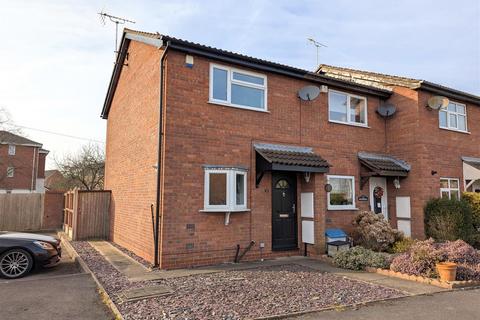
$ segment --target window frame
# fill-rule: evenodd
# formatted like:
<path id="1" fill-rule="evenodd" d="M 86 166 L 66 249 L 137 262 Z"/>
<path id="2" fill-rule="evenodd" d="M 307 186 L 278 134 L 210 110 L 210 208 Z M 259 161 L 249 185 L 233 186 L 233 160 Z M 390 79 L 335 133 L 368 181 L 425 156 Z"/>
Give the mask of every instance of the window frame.
<path id="1" fill-rule="evenodd" d="M 7 167 L 7 171 L 6 176 L 8 178 L 13 178 L 15 173 L 15 168 L 13 167 Z"/>
<path id="2" fill-rule="evenodd" d="M 261 112 L 268 112 L 268 84 L 266 75 L 244 70 L 217 64 L 212 63 L 210 64 L 209 79 L 209 103 L 217 104 L 225 106 Z M 231 101 L 232 84 L 235 84 L 246 87 L 263 90 L 264 92 L 264 106 L 262 109 L 233 103 Z M 223 70 L 227 72 L 227 100 L 214 99 L 213 94 L 213 76 L 215 67 L 217 69 Z M 251 76 L 258 77 L 263 79 L 264 83 L 263 85 L 256 84 L 239 80 L 233 79 L 234 72 Z"/>
<path id="3" fill-rule="evenodd" d="M 440 129 L 448 130 L 465 133 L 468 133 L 468 118 L 467 105 L 465 104 L 453 101 L 449 101 L 449 105 L 451 103 L 455 105 L 456 106 L 460 106 L 464 107 L 465 113 L 463 114 L 456 111 L 455 112 L 451 111 L 448 110 L 448 104 L 446 108 L 441 108 L 440 107 L 438 120 Z M 459 116 L 464 116 L 465 118 L 465 130 L 462 130 L 458 128 L 458 120 Z M 445 112 L 447 117 L 446 123 L 447 125 L 442 127 L 440 119 L 441 112 Z M 455 127 L 450 126 L 450 115 L 454 115 L 456 116 L 456 120 L 457 126 Z"/>
<path id="4" fill-rule="evenodd" d="M 368 100 L 366 96 L 362 96 L 341 91 L 332 89 L 328 89 L 328 122 L 335 123 L 355 126 L 362 127 L 368 127 Z M 347 104 L 346 109 L 347 107 L 346 113 L 347 111 L 346 117 L 347 121 L 332 120 L 330 117 L 331 108 L 330 99 L 330 93 L 342 94 L 347 96 Z M 354 122 L 350 121 L 351 113 L 351 98 L 356 98 L 365 100 L 365 123 Z"/>
<path id="5" fill-rule="evenodd" d="M 248 197 L 247 192 L 248 177 L 246 169 L 222 167 L 216 168 L 206 167 L 208 168 L 204 168 L 204 208 L 200 211 L 209 212 L 225 212 L 248 211 L 247 206 Z M 226 174 L 226 205 L 209 205 L 210 185 L 210 174 L 214 174 L 217 173 L 222 173 Z M 244 175 L 244 185 L 243 190 L 244 194 L 243 199 L 244 205 L 237 205 L 236 200 L 236 191 L 237 175 Z"/>
<path id="6" fill-rule="evenodd" d="M 331 177 L 332 178 L 341 179 L 348 179 L 352 181 L 352 205 L 331 205 L 330 202 L 330 198 L 331 192 L 327 192 L 327 210 L 333 210 L 337 211 L 348 210 L 357 210 L 356 205 L 356 192 L 355 187 L 356 189 L 355 180 L 355 176 L 341 175 L 327 175 L 327 182 L 329 185 Z"/>
<path id="7" fill-rule="evenodd" d="M 16 153 L 16 145 L 12 144 L 9 144 L 8 147 L 8 155 L 10 156 L 14 156 Z"/>
<path id="8" fill-rule="evenodd" d="M 458 178 L 442 177 L 441 176 L 439 181 L 440 183 L 440 198 L 443 198 L 442 193 L 444 192 L 448 192 L 449 197 L 447 198 L 451 200 L 451 191 L 458 191 L 458 196 L 457 200 L 460 200 L 461 198 L 461 194 L 460 179 Z M 442 188 L 441 185 L 441 181 L 443 180 L 448 180 L 448 188 Z M 458 188 L 451 188 L 451 182 L 452 180 L 457 181 Z"/>

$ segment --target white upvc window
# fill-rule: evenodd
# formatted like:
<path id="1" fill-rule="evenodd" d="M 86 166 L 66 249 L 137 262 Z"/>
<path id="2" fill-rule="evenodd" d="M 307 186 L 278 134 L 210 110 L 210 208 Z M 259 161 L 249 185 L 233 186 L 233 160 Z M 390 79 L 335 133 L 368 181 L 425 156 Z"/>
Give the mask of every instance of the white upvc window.
<path id="1" fill-rule="evenodd" d="M 8 167 L 7 170 L 7 177 L 12 178 L 14 177 L 14 171 L 15 171 L 14 167 Z"/>
<path id="2" fill-rule="evenodd" d="M 328 98 L 329 120 L 331 122 L 354 125 L 361 126 L 368 126 L 367 103 L 366 97 L 355 95 L 334 90 L 329 90 Z"/>
<path id="3" fill-rule="evenodd" d="M 467 132 L 468 129 L 467 124 L 467 118 L 466 105 L 450 101 L 447 107 L 441 108 L 439 111 L 439 124 L 440 128 L 464 132 Z"/>
<path id="4" fill-rule="evenodd" d="M 457 178 L 440 178 L 440 194 L 441 198 L 456 199 L 460 199 L 460 186 L 459 179 Z"/>
<path id="5" fill-rule="evenodd" d="M 8 148 L 8 154 L 11 155 L 15 155 L 16 151 L 16 146 L 14 145 L 9 145 Z"/>
<path id="6" fill-rule="evenodd" d="M 204 204 L 204 211 L 232 212 L 237 211 L 243 211 L 247 210 L 247 172 L 245 169 L 216 167 L 205 167 Z"/>
<path id="7" fill-rule="evenodd" d="M 332 187 L 331 191 L 327 193 L 327 201 L 329 210 L 351 210 L 356 209 L 355 204 L 355 180 L 354 176 L 327 175 L 327 179 L 328 183 Z"/>
<path id="8" fill-rule="evenodd" d="M 210 64 L 210 79 L 209 102 L 224 105 L 252 110 L 259 111 L 267 111 L 267 78 L 265 75 L 254 73 L 220 65 Z"/>

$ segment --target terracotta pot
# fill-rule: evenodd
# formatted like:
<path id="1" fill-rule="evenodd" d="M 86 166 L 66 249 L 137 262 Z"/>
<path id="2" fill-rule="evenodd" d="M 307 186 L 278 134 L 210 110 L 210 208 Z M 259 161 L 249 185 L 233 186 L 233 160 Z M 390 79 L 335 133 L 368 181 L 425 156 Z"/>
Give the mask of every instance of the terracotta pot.
<path id="1" fill-rule="evenodd" d="M 456 274 L 457 266 L 455 263 L 451 262 L 441 262 L 436 264 L 437 270 L 439 274 L 440 278 L 440 280 L 445 281 L 455 281 L 456 277 Z"/>

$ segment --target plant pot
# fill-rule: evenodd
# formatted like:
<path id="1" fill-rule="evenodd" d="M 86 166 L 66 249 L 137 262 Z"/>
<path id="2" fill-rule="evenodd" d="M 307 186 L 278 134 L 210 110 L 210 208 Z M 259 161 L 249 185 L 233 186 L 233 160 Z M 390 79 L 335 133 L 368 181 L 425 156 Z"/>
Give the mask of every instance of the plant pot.
<path id="1" fill-rule="evenodd" d="M 456 280 L 456 276 L 457 266 L 455 263 L 451 262 L 441 262 L 436 264 L 437 270 L 439 274 L 440 278 L 440 280 L 445 281 L 451 282 Z"/>

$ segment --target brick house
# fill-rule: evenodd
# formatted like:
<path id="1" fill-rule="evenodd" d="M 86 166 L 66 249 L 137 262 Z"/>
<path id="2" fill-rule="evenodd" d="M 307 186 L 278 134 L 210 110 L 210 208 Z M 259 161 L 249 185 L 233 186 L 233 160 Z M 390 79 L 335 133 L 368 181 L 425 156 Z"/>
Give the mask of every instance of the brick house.
<path id="1" fill-rule="evenodd" d="M 13 133 L 6 131 L 0 131 L 0 193 L 18 193 L 45 192 L 44 184 L 45 174 L 45 161 L 49 151 L 42 149 L 42 144 Z"/>
<path id="2" fill-rule="evenodd" d="M 325 229 L 339 227 L 350 232 L 352 219 L 361 209 L 383 213 L 393 226 L 416 238 L 423 238 L 423 206 L 429 198 L 443 196 L 458 197 L 462 190 L 480 189 L 480 126 L 480 97 L 423 81 L 321 65 L 316 73 L 209 47 L 162 35 L 125 29 L 102 113 L 107 122 L 106 166 L 105 188 L 112 191 L 112 240 L 153 263 L 157 253 L 160 268 L 175 268 L 233 261 L 237 253 L 249 249 L 244 258 L 248 260 L 301 254 L 318 255 L 325 251 Z M 450 105 L 436 111 L 426 107 L 428 98 L 438 95 L 449 97 Z M 160 214 L 157 252 L 152 227 L 152 209 L 158 208 Z M 382 117 L 376 110 L 385 105 L 395 105 L 396 113 L 390 117 Z M 302 100 L 297 93 L 307 85 L 313 98 Z"/>

